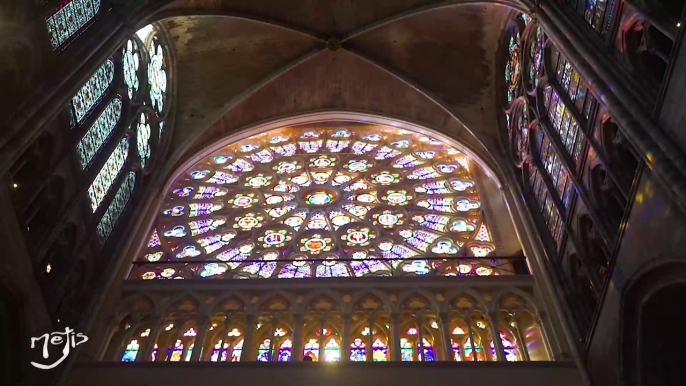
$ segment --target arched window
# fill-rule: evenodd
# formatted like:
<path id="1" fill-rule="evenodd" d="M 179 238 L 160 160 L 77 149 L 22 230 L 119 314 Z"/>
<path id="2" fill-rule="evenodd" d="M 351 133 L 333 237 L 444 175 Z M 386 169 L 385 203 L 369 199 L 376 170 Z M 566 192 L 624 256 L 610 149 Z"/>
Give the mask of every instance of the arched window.
<path id="1" fill-rule="evenodd" d="M 362 362 L 366 361 L 366 346 L 364 342 L 360 338 L 356 338 L 350 346 L 350 361 L 357 362 Z"/>
<path id="2" fill-rule="evenodd" d="M 287 339 L 280 345 L 279 349 L 278 360 L 280 362 L 288 362 L 291 360 L 292 350 L 292 343 L 291 339 Z"/>
<path id="3" fill-rule="evenodd" d="M 382 342 L 380 338 L 377 338 L 374 342 L 372 347 L 373 349 L 373 361 L 377 362 L 378 361 L 388 361 L 388 347 L 386 343 Z"/>
<path id="4" fill-rule="evenodd" d="M 319 344 L 317 340 L 315 339 L 310 339 L 303 347 L 303 357 L 311 357 L 313 362 L 314 361 L 318 361 L 319 359 Z"/>
<path id="5" fill-rule="evenodd" d="M 456 276 L 443 259 L 460 257 L 478 259 L 495 255 L 495 246 L 482 213 L 479 193 L 470 169 L 472 165 L 463 153 L 442 141 L 417 133 L 381 126 L 356 126 L 347 128 L 285 128 L 259 134 L 232 144 L 210 155 L 187 170 L 173 183 L 157 218 L 155 241 L 135 263 L 130 279 L 166 278 L 160 272 L 182 269 L 194 278 L 335 278 L 400 275 L 404 276 L 441 275 Z M 461 274 L 487 275 L 508 274 L 497 270 L 495 262 L 483 258 Z M 191 263 L 186 268 L 164 264 L 180 260 Z"/>
<path id="6" fill-rule="evenodd" d="M 596 1 L 574 0 L 566 0 L 572 9 L 584 19 L 586 23 L 592 27 L 595 31 L 605 37 L 609 34 L 612 26 L 613 17 L 616 0 L 600 0 Z"/>
<path id="7" fill-rule="evenodd" d="M 407 338 L 401 338 L 400 342 L 401 360 L 404 361 L 413 361 L 414 359 L 414 351 L 411 344 L 410 343 Z"/>
<path id="8" fill-rule="evenodd" d="M 84 29 L 91 24 L 100 10 L 100 0 L 62 0 L 60 5 L 55 9 L 51 13 L 46 19 L 46 24 L 50 37 L 52 46 L 55 50 L 61 47 L 67 42 L 71 40 Z"/>
<path id="9" fill-rule="evenodd" d="M 160 146 L 161 130 L 166 113 L 160 107 L 160 101 L 166 101 L 168 60 L 164 46 L 164 40 L 157 34 L 155 26 L 151 25 L 125 41 L 122 47 L 101 65 L 70 101 L 68 109 L 74 134 L 80 138 L 75 149 L 78 164 L 92 179 L 88 189 L 91 210 L 97 222 L 97 232 L 100 242 L 104 244 L 111 236 L 138 186 L 144 182 Z M 100 1 L 84 0 L 76 0 L 64 3 L 58 14 L 77 19 L 78 23 L 87 23 L 83 12 L 77 12 L 78 8 L 90 9 L 100 7 Z M 138 94 L 148 82 L 158 85 L 154 105 L 149 97 L 144 97 Z M 153 43 L 158 65 L 149 61 L 147 43 Z M 147 74 L 154 74 L 155 80 L 149 80 Z M 130 127 L 124 126 L 124 122 L 132 122 Z M 97 167 L 97 172 L 90 169 Z"/>

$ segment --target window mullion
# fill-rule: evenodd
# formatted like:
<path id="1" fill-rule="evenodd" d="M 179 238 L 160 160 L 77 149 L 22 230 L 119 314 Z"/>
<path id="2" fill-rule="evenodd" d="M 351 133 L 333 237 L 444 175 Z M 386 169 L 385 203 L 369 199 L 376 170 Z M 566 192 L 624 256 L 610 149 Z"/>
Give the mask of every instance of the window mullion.
<path id="1" fill-rule="evenodd" d="M 598 105 L 597 103 L 590 115 L 591 118 L 587 120 L 578 110 L 565 90 L 561 86 L 556 79 L 552 79 L 550 82 L 551 87 L 555 90 L 572 117 L 577 121 L 578 126 L 577 126 L 582 133 L 586 141 L 595 152 L 597 157 L 606 168 L 607 173 L 613 181 L 618 187 L 623 186 L 619 179 L 610 166 L 601 147 L 595 139 L 589 127 L 589 122 L 593 122 L 598 109 Z M 620 188 L 620 191 L 624 197 L 624 198 L 628 200 L 628 192 Z M 588 157 L 582 157 L 582 161 L 584 161 Z M 581 177 L 581 172 L 579 172 L 579 177 Z M 587 92 L 591 92 L 590 88 Z M 584 165 L 581 161 L 580 165 Z"/>
<path id="2" fill-rule="evenodd" d="M 539 173 L 540 174 L 548 194 L 551 198 L 557 211 L 561 221 L 561 223 L 568 237 L 579 254 L 584 255 L 585 249 L 581 244 L 572 227 L 564 205 L 562 201 L 558 195 L 553 183 L 544 166 L 539 158 L 534 158 L 534 164 Z M 595 272 L 591 272 L 587 270 L 587 274 L 593 279 L 595 283 L 600 283 L 602 282 Z M 594 286 L 595 289 L 599 288 L 598 286 Z M 586 269 L 586 264 L 584 264 L 584 269 Z"/>
<path id="3" fill-rule="evenodd" d="M 607 245 L 611 245 L 610 240 L 612 240 L 611 234 L 607 228 L 606 222 L 598 213 L 597 209 L 592 201 L 589 193 L 579 178 L 576 167 L 571 157 L 562 143 L 558 133 L 552 127 L 549 117 L 547 115 L 540 118 L 540 125 L 548 138 L 567 173 L 570 175 L 570 180 L 575 186 L 577 193 L 581 198 L 588 209 L 591 216 L 595 223 L 599 225 L 599 229 Z M 543 168 L 545 176 L 549 177 L 547 171 Z"/>

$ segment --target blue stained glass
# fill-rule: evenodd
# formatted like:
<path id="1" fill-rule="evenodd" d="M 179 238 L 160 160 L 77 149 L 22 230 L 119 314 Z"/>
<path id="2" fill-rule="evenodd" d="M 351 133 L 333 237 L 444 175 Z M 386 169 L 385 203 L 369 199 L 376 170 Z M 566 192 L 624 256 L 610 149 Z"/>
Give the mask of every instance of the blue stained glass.
<path id="1" fill-rule="evenodd" d="M 406 232 L 401 231 L 400 234 L 408 244 L 424 252 L 426 252 L 430 244 L 440 236 L 438 235 L 420 230 L 416 230 L 412 231 L 407 230 Z M 409 233 L 406 235 L 403 233 Z"/>
<path id="2" fill-rule="evenodd" d="M 436 361 L 434 350 L 431 344 L 425 339 L 424 338 L 423 357 L 423 361 L 429 362 L 433 362 Z"/>
<path id="3" fill-rule="evenodd" d="M 430 195 L 437 194 L 449 194 L 453 192 L 449 188 L 449 183 L 445 180 L 438 180 L 440 181 L 431 182 L 420 185 L 415 187 L 415 191 L 419 193 L 430 194 Z"/>
<path id="4" fill-rule="evenodd" d="M 376 152 L 375 157 L 375 159 L 380 160 L 384 160 L 390 158 L 392 158 L 397 156 L 402 153 L 396 149 L 386 146 L 384 146 Z"/>
<path id="5" fill-rule="evenodd" d="M 243 254 L 236 248 L 232 248 L 228 250 L 217 255 L 216 258 L 221 261 L 227 262 L 226 264 L 230 269 L 234 269 L 238 267 L 241 263 L 241 262 L 246 260 L 250 255 L 248 254 Z"/>
<path id="6" fill-rule="evenodd" d="M 276 269 L 277 263 L 273 261 L 262 261 L 262 259 L 255 259 L 255 261 L 244 267 L 243 271 L 266 278 L 271 276 L 275 269 Z"/>
<path id="7" fill-rule="evenodd" d="M 346 265 L 342 263 L 336 263 L 332 265 L 326 265 L 326 263 L 317 267 L 316 272 L 316 277 L 349 277 L 350 275 Z"/>
<path id="8" fill-rule="evenodd" d="M 350 145 L 350 141 L 348 140 L 331 140 L 327 141 L 326 146 L 328 150 L 334 153 L 338 153 L 344 150 Z"/>
<path id="9" fill-rule="evenodd" d="M 121 360 L 123 362 L 131 362 L 135 361 L 136 358 L 139 350 L 139 345 L 137 340 L 133 340 L 129 345 L 127 345 L 125 352 Z"/>
<path id="10" fill-rule="evenodd" d="M 352 149 L 355 154 L 362 154 L 367 153 L 371 151 L 375 148 L 377 147 L 377 145 L 358 141 L 354 143 Z"/>
<path id="11" fill-rule="evenodd" d="M 90 198 L 92 211 L 95 213 L 109 191 L 120 172 L 127 158 L 129 149 L 129 139 L 128 136 L 123 138 L 117 147 L 110 156 L 102 168 L 89 188 L 88 193 Z"/>
<path id="12" fill-rule="evenodd" d="M 222 209 L 223 205 L 222 204 L 208 203 L 189 203 L 190 210 L 189 217 L 194 217 L 207 215 L 212 213 L 218 210 Z"/>
<path id="13" fill-rule="evenodd" d="M 106 61 L 76 94 L 72 99 L 71 105 L 75 120 L 74 124 L 80 124 L 88 114 L 101 100 L 106 91 L 112 82 L 115 69 L 113 58 L 111 58 Z"/>
<path id="14" fill-rule="evenodd" d="M 395 269 L 403 260 L 418 255 L 418 253 L 406 247 L 401 245 L 395 244 L 390 250 L 381 252 L 381 256 L 385 259 L 392 260 L 392 265 Z"/>
<path id="15" fill-rule="evenodd" d="M 95 155 L 99 152 L 110 137 L 116 127 L 121 116 L 122 106 L 121 98 L 117 96 L 110 103 L 80 141 L 77 146 L 77 151 L 82 169 L 86 170 L 92 161 Z"/>
<path id="16" fill-rule="evenodd" d="M 275 146 L 270 148 L 272 151 L 281 156 L 291 156 L 295 154 L 297 149 L 295 145 L 296 144 L 289 143 L 291 144 L 286 144 L 282 146 Z"/>
<path id="17" fill-rule="evenodd" d="M 311 270 L 309 264 L 306 264 L 301 266 L 297 266 L 293 264 L 286 264 L 278 275 L 279 278 L 306 278 L 311 277 Z"/>
<path id="18" fill-rule="evenodd" d="M 355 343 L 351 344 L 350 349 L 350 360 L 354 362 L 362 362 L 366 361 L 366 348 L 364 343 L 362 343 L 360 339 L 356 339 Z"/>
<path id="19" fill-rule="evenodd" d="M 46 19 L 47 28 L 51 38 L 51 43 L 54 50 L 62 45 L 78 31 L 84 27 L 98 13 L 100 6 L 100 0 L 72 0 L 60 6 L 51 16 Z"/>
<path id="20" fill-rule="evenodd" d="M 421 226 L 437 231 L 444 232 L 446 228 L 446 226 L 449 222 L 450 218 L 449 216 L 430 214 L 423 215 L 414 216 L 411 218 Z"/>
<path id="21" fill-rule="evenodd" d="M 378 260 L 372 259 L 366 259 L 368 260 L 352 261 L 349 263 L 354 272 L 355 276 L 360 277 L 368 274 L 377 272 L 382 271 L 388 271 L 388 268 L 385 264 Z"/>
<path id="22" fill-rule="evenodd" d="M 163 112 L 164 102 L 167 90 L 167 77 L 164 50 L 155 37 L 150 43 L 149 50 L 148 81 L 150 86 L 149 95 L 152 107 L 158 114 Z"/>
<path id="23" fill-rule="evenodd" d="M 112 202 L 100 221 L 97 228 L 98 235 L 101 243 L 105 242 L 115 227 L 130 198 L 135 186 L 136 176 L 134 172 L 130 172 L 119 190 L 115 196 Z"/>

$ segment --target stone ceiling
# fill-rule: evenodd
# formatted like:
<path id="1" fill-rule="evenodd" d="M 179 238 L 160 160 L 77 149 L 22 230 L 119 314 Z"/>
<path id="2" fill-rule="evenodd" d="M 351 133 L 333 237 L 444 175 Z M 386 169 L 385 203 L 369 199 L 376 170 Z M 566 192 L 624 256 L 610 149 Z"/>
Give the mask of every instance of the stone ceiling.
<path id="1" fill-rule="evenodd" d="M 176 59 L 175 77 L 177 104 L 171 153 L 168 173 L 181 161 L 223 137 L 249 125 L 281 117 L 322 110 L 348 110 L 385 116 L 418 123 L 447 134 L 459 140 L 488 162 L 498 163 L 501 155 L 497 134 L 498 122 L 495 82 L 499 43 L 506 18 L 512 10 L 500 4 L 486 3 L 455 4 L 434 8 L 436 0 L 315 0 L 285 1 L 265 0 L 237 1 L 180 0 L 167 2 L 153 17 L 168 26 Z"/>

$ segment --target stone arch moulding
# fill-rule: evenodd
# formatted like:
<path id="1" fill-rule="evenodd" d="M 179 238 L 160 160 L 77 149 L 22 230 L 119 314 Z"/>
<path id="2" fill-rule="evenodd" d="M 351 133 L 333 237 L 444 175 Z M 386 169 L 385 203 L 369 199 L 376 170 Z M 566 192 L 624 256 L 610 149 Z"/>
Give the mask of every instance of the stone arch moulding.
<path id="1" fill-rule="evenodd" d="M 514 184 L 509 183 L 502 170 L 497 157 L 487 152 L 482 153 L 457 139 L 452 137 L 443 130 L 430 127 L 425 125 L 378 114 L 355 111 L 337 110 L 324 110 L 287 116 L 261 122 L 238 129 L 233 133 L 217 140 L 211 145 L 186 158 L 183 162 L 167 165 L 167 169 L 158 173 L 158 180 L 156 186 L 161 187 L 153 190 L 155 197 L 151 197 L 138 212 L 143 214 L 137 221 L 145 236 L 133 236 L 128 241 L 130 248 L 128 253 L 132 258 L 121 262 L 126 265 L 140 251 L 147 239 L 147 232 L 152 226 L 163 203 L 161 192 L 167 192 L 173 183 L 189 168 L 206 156 L 223 148 L 230 144 L 246 139 L 257 134 L 280 128 L 331 122 L 344 122 L 383 125 L 432 136 L 441 141 L 452 146 L 463 153 L 481 169 L 486 177 L 492 180 L 501 193 L 505 193 L 503 197 L 512 197 L 516 200 L 516 195 L 506 193 Z M 517 230 L 515 217 L 521 215 L 506 201 L 510 214 L 509 219 L 514 227 L 518 243 L 524 245 L 532 241 L 522 239 L 521 229 Z M 130 267 L 120 272 L 121 277 L 127 277 Z"/>

